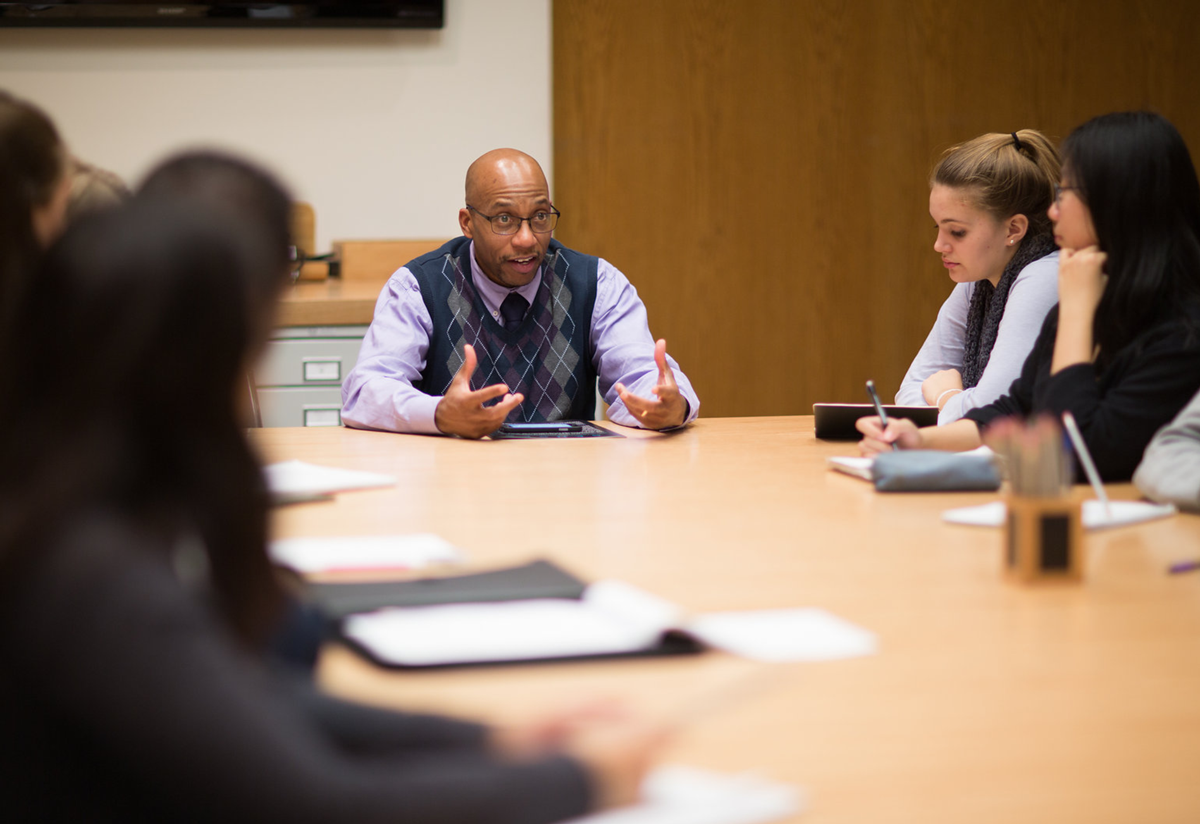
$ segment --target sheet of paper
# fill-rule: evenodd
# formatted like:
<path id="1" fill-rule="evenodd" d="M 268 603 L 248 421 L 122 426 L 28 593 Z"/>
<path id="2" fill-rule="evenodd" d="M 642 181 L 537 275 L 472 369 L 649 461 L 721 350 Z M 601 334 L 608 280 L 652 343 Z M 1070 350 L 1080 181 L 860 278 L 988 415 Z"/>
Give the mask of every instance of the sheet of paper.
<path id="1" fill-rule="evenodd" d="M 679 609 L 665 600 L 618 581 L 600 581 L 589 586 L 581 600 L 551 599 L 394 608 L 348 617 L 342 627 L 346 636 L 367 648 L 380 659 L 397 665 L 416 666 L 493 661 L 513 661 L 637 651 L 655 645 L 662 633 L 676 623 Z"/>
<path id="2" fill-rule="evenodd" d="M 329 467 L 293 460 L 265 466 L 264 471 L 269 491 L 275 495 L 296 495 L 317 494 L 396 485 L 396 477 L 388 475 Z"/>
<path id="3" fill-rule="evenodd" d="M 866 480 L 871 481 L 872 477 L 873 458 L 865 457 L 829 457 L 826 462 L 830 468 L 846 474 Z"/>
<path id="4" fill-rule="evenodd" d="M 877 653 L 877 640 L 874 634 L 820 608 L 799 608 L 792 609 L 759 610 L 701 614 L 687 622 L 685 629 L 706 644 L 753 660 L 775 662 L 835 660 Z"/>
<path id="5" fill-rule="evenodd" d="M 1110 501 L 1109 506 L 1111 513 L 1106 512 L 1104 504 L 1097 500 L 1088 500 L 1083 502 L 1081 519 L 1085 529 L 1099 529 L 1133 524 L 1170 516 L 1178 510 L 1172 505 L 1161 505 L 1138 501 Z M 942 514 L 943 520 L 950 523 L 973 526 L 998 527 L 1003 526 L 1006 516 L 1006 505 L 1002 500 L 982 505 L 948 510 Z"/>
<path id="6" fill-rule="evenodd" d="M 649 774 L 642 786 L 643 800 L 637 805 L 574 819 L 563 824 L 763 824 L 795 816 L 806 807 L 804 791 L 796 787 L 769 781 L 751 774 L 735 775 L 718 773 L 679 765 L 663 765 Z"/>
<path id="7" fill-rule="evenodd" d="M 439 536 L 428 533 L 402 535 L 285 539 L 272 542 L 267 550 L 274 563 L 305 573 L 351 570 L 393 569 L 415 569 L 438 563 L 458 563 L 465 559 L 460 550 Z"/>

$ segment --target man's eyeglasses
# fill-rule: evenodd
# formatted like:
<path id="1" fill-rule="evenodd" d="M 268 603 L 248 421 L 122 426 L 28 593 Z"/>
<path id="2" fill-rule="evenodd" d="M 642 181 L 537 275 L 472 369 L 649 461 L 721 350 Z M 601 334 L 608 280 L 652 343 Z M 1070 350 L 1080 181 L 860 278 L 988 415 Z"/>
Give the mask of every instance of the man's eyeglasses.
<path id="1" fill-rule="evenodd" d="M 467 203 L 467 208 L 489 221 L 493 233 L 504 236 L 516 234 L 520 229 L 521 223 L 528 221 L 531 231 L 537 234 L 546 234 L 552 232 L 561 213 L 553 207 L 548 210 L 540 210 L 530 217 L 524 218 L 504 213 L 496 215 L 488 215 L 481 212 Z"/>
<path id="2" fill-rule="evenodd" d="M 1068 191 L 1078 191 L 1080 187 L 1073 186 L 1055 185 L 1055 203 L 1061 203 L 1063 192 Z"/>

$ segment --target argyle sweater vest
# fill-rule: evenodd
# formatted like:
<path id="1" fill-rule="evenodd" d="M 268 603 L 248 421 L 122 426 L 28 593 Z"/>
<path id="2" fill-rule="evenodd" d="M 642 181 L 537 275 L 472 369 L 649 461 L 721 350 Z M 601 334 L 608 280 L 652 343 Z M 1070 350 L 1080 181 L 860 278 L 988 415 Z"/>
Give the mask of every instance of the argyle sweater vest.
<path id="1" fill-rule="evenodd" d="M 475 390 L 501 382 L 525 397 L 523 403 L 508 416 L 511 421 L 540 422 L 567 419 L 592 419 L 595 415 L 595 375 L 589 342 L 591 320 L 596 296 L 598 258 L 577 253 L 552 240 L 542 265 L 542 282 L 520 327 L 508 331 L 489 313 L 471 279 L 470 240 L 462 236 L 406 265 L 418 284 L 433 327 L 424 371 L 415 387 L 431 395 L 443 395 L 463 361 L 464 344 L 472 344 L 478 361 L 470 383 Z"/>

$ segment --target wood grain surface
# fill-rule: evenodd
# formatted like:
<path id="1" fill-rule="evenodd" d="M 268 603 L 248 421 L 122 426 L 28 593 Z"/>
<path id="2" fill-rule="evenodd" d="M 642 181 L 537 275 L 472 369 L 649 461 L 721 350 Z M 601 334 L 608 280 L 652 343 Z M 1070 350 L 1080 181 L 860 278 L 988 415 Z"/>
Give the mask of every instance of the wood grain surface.
<path id="1" fill-rule="evenodd" d="M 624 439 L 483 442 L 339 429 L 262 429 L 251 434 L 268 460 L 292 459 L 393 474 L 396 487 L 341 494 L 332 502 L 279 508 L 272 528 L 278 537 L 435 532 L 466 550 L 469 571 L 548 557 L 589 580 L 616 576 L 694 612 L 821 606 L 878 634 L 880 654 L 841 662 L 764 665 L 713 652 L 679 659 L 412 672 L 385 672 L 334 646 L 322 657 L 321 678 L 335 692 L 380 704 L 516 722 L 580 697 L 612 695 L 650 711 L 673 712 L 734 679 L 757 679 L 754 690 L 695 719 L 677 734 L 666 760 L 729 772 L 752 771 L 808 789 L 811 807 L 797 823 L 946 824 L 1193 822 L 1200 820 L 1196 775 L 1200 748 L 1200 574 L 1167 575 L 1167 564 L 1200 554 L 1200 515 L 1180 515 L 1143 525 L 1086 533 L 1084 583 L 1026 588 L 1004 582 L 1001 531 L 945 524 L 941 511 L 996 499 L 990 493 L 880 494 L 866 482 L 825 469 L 826 456 L 853 454 L 853 444 L 818 442 L 810 418 L 705 419 L 675 435 L 632 432 Z M 1114 498 L 1136 497 L 1130 485 L 1113 485 Z"/>
<path id="2" fill-rule="evenodd" d="M 1173 119 L 1195 152 L 1200 149 L 1200 4 L 1159 0 L 1135 4 L 1105 0 L 1055 0 L 1025 5 L 911 0 L 556 0 L 553 7 L 554 198 L 563 215 L 556 235 L 571 247 L 605 257 L 628 275 L 648 305 L 652 332 L 665 339 L 700 393 L 703 416 L 807 414 L 817 401 L 865 401 L 863 382 L 873 377 L 885 396 L 892 396 L 952 286 L 934 251 L 926 178 L 935 159 L 945 147 L 985 132 L 1038 128 L 1057 140 L 1091 116 L 1121 109 L 1152 108 Z"/>

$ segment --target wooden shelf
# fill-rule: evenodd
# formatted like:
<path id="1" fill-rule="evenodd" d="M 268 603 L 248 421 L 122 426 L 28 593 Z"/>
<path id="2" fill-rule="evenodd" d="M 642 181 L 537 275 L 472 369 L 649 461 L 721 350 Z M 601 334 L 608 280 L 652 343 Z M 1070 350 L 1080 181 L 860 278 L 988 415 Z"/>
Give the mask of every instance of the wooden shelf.
<path id="1" fill-rule="evenodd" d="M 365 325 L 371 322 L 377 298 L 388 278 L 384 277 L 378 279 L 347 281 L 337 279 L 309 282 L 299 282 L 287 290 L 282 298 L 276 325 L 282 327 L 336 325 Z"/>

